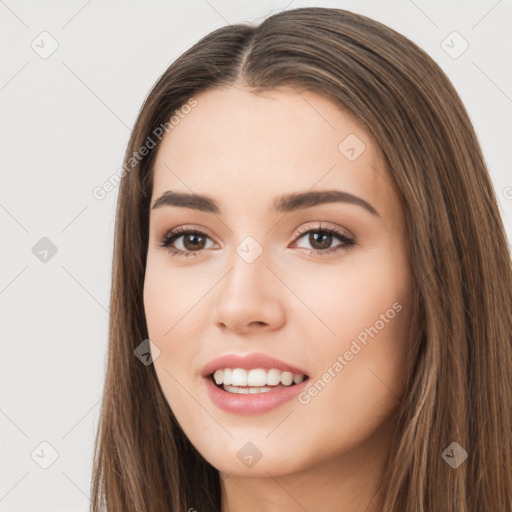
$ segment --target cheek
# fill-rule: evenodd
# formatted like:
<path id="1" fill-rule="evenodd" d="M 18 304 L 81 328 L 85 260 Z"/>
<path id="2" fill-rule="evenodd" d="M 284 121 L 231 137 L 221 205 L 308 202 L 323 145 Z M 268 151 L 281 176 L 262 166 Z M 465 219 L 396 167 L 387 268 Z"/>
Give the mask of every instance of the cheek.
<path id="1" fill-rule="evenodd" d="M 403 299 L 398 301 L 366 305 L 371 313 L 352 317 L 341 315 L 335 327 L 341 334 L 336 340 L 324 345 L 317 344 L 315 352 L 318 358 L 322 360 L 314 379 L 299 399 L 300 415 L 308 419 L 302 428 L 315 439 L 320 439 L 320 435 L 331 441 L 327 444 L 318 441 L 317 449 L 320 453 L 324 448 L 326 458 L 334 445 L 339 452 L 356 446 L 373 436 L 379 436 L 385 424 L 392 419 L 400 403 L 405 390 L 407 371 L 409 304 Z M 378 317 L 382 312 L 388 323 Z M 300 443 L 300 435 L 295 441 Z"/>
<path id="2" fill-rule="evenodd" d="M 380 315 L 391 309 L 388 315 L 394 318 L 396 312 L 392 307 L 395 302 L 403 303 L 409 300 L 410 288 L 410 278 L 407 260 L 402 251 L 395 251 L 390 247 L 354 252 L 335 265 L 317 265 L 313 279 L 309 270 L 303 269 L 286 274 L 287 281 L 293 283 L 294 292 L 309 308 L 310 312 L 305 311 L 306 317 L 311 317 L 311 321 L 317 324 L 319 334 L 313 339 L 322 339 L 322 343 L 331 340 L 333 349 L 343 347 L 344 340 L 348 340 L 356 336 L 359 332 L 379 321 Z"/>
<path id="3" fill-rule="evenodd" d="M 203 315 L 209 310 L 202 307 L 201 297 L 206 293 L 193 278 L 188 270 L 170 269 L 166 262 L 165 257 L 149 255 L 144 284 L 143 294 L 144 308 L 149 338 L 160 350 L 158 358 L 154 360 L 155 370 L 165 395 L 171 407 L 187 400 L 187 395 L 182 393 L 180 383 L 188 388 L 191 380 L 195 378 L 195 365 L 200 348 L 199 341 L 203 338 L 199 334 L 207 318 Z"/>
<path id="4" fill-rule="evenodd" d="M 377 392 L 380 388 L 385 393 L 400 394 L 406 369 L 406 357 L 409 346 L 409 330 L 411 311 L 411 280 L 408 262 L 403 252 L 397 252 L 390 249 L 386 251 L 374 251 L 360 269 L 349 281 L 350 289 L 345 311 L 340 311 L 339 321 L 337 327 L 342 332 L 346 350 L 357 353 L 354 357 L 348 352 L 347 357 L 352 357 L 350 365 L 359 370 L 350 369 L 345 378 L 357 378 L 364 385 L 367 393 L 371 393 L 374 385 Z M 357 345 L 362 349 L 358 353 Z"/>
<path id="5" fill-rule="evenodd" d="M 186 319 L 183 300 L 180 294 L 176 294 L 176 282 L 172 280 L 168 271 L 154 263 L 149 259 L 145 277 L 143 294 L 144 300 L 144 307 L 149 339 L 159 348 L 159 356 L 153 360 L 156 373 L 168 402 L 172 406 L 170 399 L 175 395 L 174 388 L 183 378 L 179 371 L 183 366 L 182 362 L 188 357 L 187 352 L 190 348 L 190 344 L 184 343 L 184 319 Z"/>
<path id="6" fill-rule="evenodd" d="M 364 429 L 365 421 L 369 426 L 380 421 L 398 404 L 403 393 L 407 375 L 407 360 L 409 352 L 409 331 L 411 311 L 411 287 L 409 268 L 404 254 L 391 251 L 374 251 L 345 264 L 342 272 L 333 267 L 331 277 L 322 279 L 324 293 L 316 293 L 316 311 L 331 331 L 320 337 L 313 338 L 314 351 L 317 355 L 315 370 L 317 384 L 309 396 L 304 395 L 304 402 L 311 403 L 311 412 L 318 407 L 317 413 L 343 417 L 349 412 L 355 425 Z"/>
<path id="7" fill-rule="evenodd" d="M 153 254 L 151 250 L 148 253 L 145 272 L 143 292 L 143 299 L 146 321 L 150 337 L 160 331 L 157 326 L 163 321 L 163 311 L 166 300 L 165 293 L 168 288 L 168 284 L 165 273 L 158 259 Z"/>
<path id="8" fill-rule="evenodd" d="M 334 406 L 333 415 L 349 410 L 360 420 L 354 423 L 370 430 L 384 421 L 399 404 L 404 393 L 408 370 L 407 366 L 409 347 L 408 331 L 410 316 L 409 304 L 403 298 L 391 304 L 385 304 L 379 311 L 379 316 L 363 326 L 350 340 L 350 344 L 343 353 L 343 367 L 332 393 L 339 392 L 342 399 L 332 402 Z"/>
<path id="9" fill-rule="evenodd" d="M 185 368 L 190 368 L 189 361 L 193 360 L 192 348 L 190 343 L 185 343 L 186 339 L 191 337 L 185 331 L 186 324 L 184 315 L 186 311 L 181 297 L 174 292 L 176 283 L 170 279 L 170 274 L 162 269 L 148 263 L 144 285 L 144 306 L 149 339 L 159 348 L 159 355 L 154 360 L 154 368 L 164 396 L 169 406 L 177 418 L 179 423 L 191 421 L 187 416 L 187 404 L 190 400 L 180 385 L 188 387 L 187 379 L 191 377 L 185 373 Z"/>
<path id="10" fill-rule="evenodd" d="M 198 312 L 197 304 L 204 293 L 189 269 L 172 268 L 169 264 L 169 256 L 162 254 L 156 254 L 150 251 L 146 268 L 143 293 L 144 309 L 149 335 L 154 337 L 155 341 L 159 339 L 165 344 L 175 336 L 177 332 L 183 329 L 182 325 L 190 321 L 190 316 L 197 316 Z"/>

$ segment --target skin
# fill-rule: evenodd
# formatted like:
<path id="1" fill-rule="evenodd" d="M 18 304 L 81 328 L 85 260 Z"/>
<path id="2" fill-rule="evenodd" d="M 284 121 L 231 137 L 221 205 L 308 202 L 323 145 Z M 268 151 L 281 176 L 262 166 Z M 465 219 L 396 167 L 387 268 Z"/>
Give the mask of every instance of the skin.
<path id="1" fill-rule="evenodd" d="M 411 272 L 406 247 L 404 212 L 380 153 L 360 123 L 329 100 L 317 94 L 285 88 L 256 95 L 241 86 L 206 91 L 196 96 L 198 104 L 164 137 L 156 157 L 151 205 L 166 190 L 208 195 L 220 204 L 221 215 L 171 205 L 152 210 L 144 292 L 144 304 L 150 339 L 161 351 L 154 364 L 163 392 L 182 429 L 203 457 L 221 472 L 222 511 L 377 510 L 378 487 L 387 458 L 398 406 L 405 389 L 409 342 Z M 362 349 L 305 405 L 294 399 L 259 415 L 241 415 L 221 411 L 209 400 L 200 372 L 207 363 L 223 354 L 265 353 L 306 370 L 312 382 L 322 377 L 364 329 L 374 325 L 395 302 L 403 307 Z M 268 212 L 275 197 L 288 193 L 331 189 L 343 190 L 366 200 L 379 212 L 379 218 L 354 203 L 328 203 L 285 214 Z M 199 255 L 173 256 L 158 243 L 168 230 L 181 226 L 198 229 L 208 235 Z M 356 245 L 347 249 L 335 235 L 326 246 L 312 243 L 305 226 L 317 233 L 320 222 L 356 239 Z M 236 253 L 236 246 L 248 235 L 256 239 L 264 252 L 250 265 Z M 350 134 L 355 134 L 367 148 L 352 162 L 337 147 Z M 236 455 L 247 442 L 252 442 L 263 455 L 255 465 L 247 468 Z M 174 248 L 195 250 L 183 235 L 174 242 Z M 338 246 L 339 251 L 321 256 L 310 252 Z"/>

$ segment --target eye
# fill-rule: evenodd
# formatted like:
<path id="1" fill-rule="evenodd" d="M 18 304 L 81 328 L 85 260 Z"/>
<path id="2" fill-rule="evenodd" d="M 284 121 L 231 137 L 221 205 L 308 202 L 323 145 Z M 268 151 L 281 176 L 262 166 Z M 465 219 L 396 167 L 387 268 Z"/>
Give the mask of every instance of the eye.
<path id="1" fill-rule="evenodd" d="M 303 238 L 313 247 L 309 250 L 311 255 L 324 255 L 333 253 L 342 250 L 346 250 L 356 245 L 355 240 L 337 229 L 320 225 L 315 227 L 316 226 L 307 225 L 299 231 L 300 235 L 296 239 L 294 245 Z M 342 242 L 336 246 L 331 247 L 334 238 L 336 238 Z"/>
<path id="2" fill-rule="evenodd" d="M 161 239 L 159 245 L 168 250 L 171 254 L 171 256 L 184 256 L 186 257 L 198 255 L 203 249 L 206 249 L 206 241 L 211 238 L 205 233 L 199 230 L 185 227 L 180 227 L 167 232 Z M 178 239 L 182 239 L 179 244 L 184 248 L 177 248 L 173 245 Z"/>
<path id="3" fill-rule="evenodd" d="M 307 242 L 313 247 L 309 250 L 311 255 L 324 255 L 348 249 L 356 245 L 355 240 L 337 229 L 331 227 L 306 225 L 298 233 L 292 246 L 293 247 L 297 246 L 297 242 L 308 235 Z M 212 247 L 206 244 L 211 239 L 207 234 L 200 230 L 189 227 L 180 227 L 169 231 L 160 239 L 159 246 L 165 248 L 173 256 L 191 257 L 200 255 L 202 251 Z M 336 237 L 341 243 L 334 247 L 330 247 Z M 175 242 L 182 247 L 176 247 Z"/>

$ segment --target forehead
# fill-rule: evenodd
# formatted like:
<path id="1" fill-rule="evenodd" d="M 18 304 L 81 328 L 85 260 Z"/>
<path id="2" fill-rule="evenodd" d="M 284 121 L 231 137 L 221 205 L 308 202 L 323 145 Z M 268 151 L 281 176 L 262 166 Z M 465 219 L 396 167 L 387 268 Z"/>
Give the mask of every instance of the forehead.
<path id="1" fill-rule="evenodd" d="M 222 205 L 235 211 L 248 205 L 268 209 L 271 199 L 284 193 L 317 189 L 338 189 L 360 196 L 375 205 L 393 199 L 391 183 L 378 150 L 359 122 L 331 101 L 316 93 L 288 88 L 255 94 L 245 89 L 233 87 L 209 90 L 196 96 L 197 105 L 181 118 L 162 140 L 154 166 L 153 199 L 168 190 L 207 194 L 214 197 Z"/>

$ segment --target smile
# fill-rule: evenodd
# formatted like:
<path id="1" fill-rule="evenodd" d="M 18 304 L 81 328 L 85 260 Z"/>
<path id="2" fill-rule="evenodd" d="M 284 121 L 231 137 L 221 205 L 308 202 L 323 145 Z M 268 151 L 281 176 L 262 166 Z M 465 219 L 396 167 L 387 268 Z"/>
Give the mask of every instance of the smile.
<path id="1" fill-rule="evenodd" d="M 262 354 L 252 354 L 245 356 L 227 355 L 213 361 L 203 369 L 202 376 L 207 388 L 208 395 L 213 404 L 224 411 L 239 414 L 256 414 L 268 411 L 292 399 L 304 388 L 309 377 L 303 370 L 266 355 Z"/>
<path id="2" fill-rule="evenodd" d="M 254 394 L 267 392 L 284 387 L 288 387 L 300 383 L 307 377 L 303 374 L 286 371 L 282 371 L 276 368 L 266 369 L 260 368 L 248 370 L 241 368 L 226 368 L 216 370 L 211 376 L 218 387 L 222 388 L 226 392 L 242 394 Z"/>

